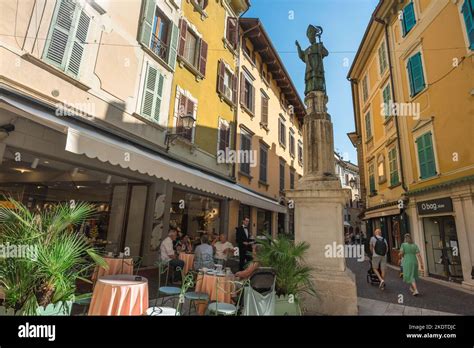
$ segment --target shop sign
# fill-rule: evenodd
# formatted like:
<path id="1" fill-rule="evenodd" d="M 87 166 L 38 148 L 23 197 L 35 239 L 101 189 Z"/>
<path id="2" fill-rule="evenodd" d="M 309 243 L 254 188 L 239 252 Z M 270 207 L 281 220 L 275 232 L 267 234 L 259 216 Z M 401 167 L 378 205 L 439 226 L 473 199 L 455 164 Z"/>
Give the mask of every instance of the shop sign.
<path id="1" fill-rule="evenodd" d="M 417 203 L 418 215 L 426 215 L 430 214 L 441 213 L 452 212 L 453 210 L 452 202 L 451 198 L 448 197 L 427 201 Z"/>

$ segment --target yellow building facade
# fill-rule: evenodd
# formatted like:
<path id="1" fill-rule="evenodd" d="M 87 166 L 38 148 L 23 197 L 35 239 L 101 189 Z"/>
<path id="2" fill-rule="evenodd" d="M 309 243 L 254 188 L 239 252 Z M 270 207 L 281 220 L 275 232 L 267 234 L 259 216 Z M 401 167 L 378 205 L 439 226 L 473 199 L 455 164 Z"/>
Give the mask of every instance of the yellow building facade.
<path id="1" fill-rule="evenodd" d="M 474 242 L 473 195 L 474 156 L 472 152 L 473 117 L 473 30 L 472 26 L 473 6 L 472 1 L 447 1 L 414 0 L 401 2 L 380 2 L 373 14 L 350 72 L 354 104 L 356 132 L 348 134 L 358 151 L 365 192 L 366 211 L 365 216 L 369 232 L 380 227 L 390 244 L 389 260 L 394 264 L 398 263 L 398 249 L 405 232 L 411 233 L 425 261 L 425 275 L 461 283 L 466 288 L 473 289 Z"/>

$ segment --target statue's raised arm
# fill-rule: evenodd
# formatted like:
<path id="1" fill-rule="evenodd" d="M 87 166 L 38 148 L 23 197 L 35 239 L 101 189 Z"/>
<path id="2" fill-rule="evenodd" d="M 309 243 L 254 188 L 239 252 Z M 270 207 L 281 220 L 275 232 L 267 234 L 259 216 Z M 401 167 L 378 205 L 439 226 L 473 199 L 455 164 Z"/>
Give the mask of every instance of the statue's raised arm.
<path id="1" fill-rule="evenodd" d="M 305 62 L 304 52 L 303 52 L 299 43 L 297 39 L 295 42 L 296 45 L 299 58 L 304 62 Z"/>

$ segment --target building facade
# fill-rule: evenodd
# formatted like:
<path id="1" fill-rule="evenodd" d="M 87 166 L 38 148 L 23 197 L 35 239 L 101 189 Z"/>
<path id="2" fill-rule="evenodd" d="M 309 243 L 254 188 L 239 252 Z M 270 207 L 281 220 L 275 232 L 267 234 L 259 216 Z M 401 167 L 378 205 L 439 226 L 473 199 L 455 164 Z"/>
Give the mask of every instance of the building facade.
<path id="1" fill-rule="evenodd" d="M 365 177 L 362 183 L 365 187 L 365 217 L 369 231 L 381 227 L 391 246 L 390 261 L 397 264 L 396 254 L 404 233 L 411 232 L 425 262 L 425 275 L 458 282 L 468 289 L 474 289 L 473 273 L 474 259 L 473 200 L 474 158 L 468 141 L 458 139 L 470 139 L 473 129 L 472 117 L 473 45 L 473 1 L 447 1 L 414 0 L 399 2 L 380 2 L 371 19 L 350 72 L 355 112 L 356 132 L 348 134 L 361 157 L 360 165 Z"/>

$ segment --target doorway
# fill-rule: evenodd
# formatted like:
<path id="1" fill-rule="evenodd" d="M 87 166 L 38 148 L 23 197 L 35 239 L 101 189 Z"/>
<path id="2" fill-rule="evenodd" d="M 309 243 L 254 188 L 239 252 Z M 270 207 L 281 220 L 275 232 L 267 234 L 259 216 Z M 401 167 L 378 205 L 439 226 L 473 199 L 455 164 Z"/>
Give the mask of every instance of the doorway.
<path id="1" fill-rule="evenodd" d="M 459 247 L 454 217 L 452 216 L 442 216 L 438 217 L 431 217 L 423 218 L 423 222 L 427 257 L 428 272 L 430 276 L 451 281 L 461 282 L 463 278 L 462 271 Z"/>

